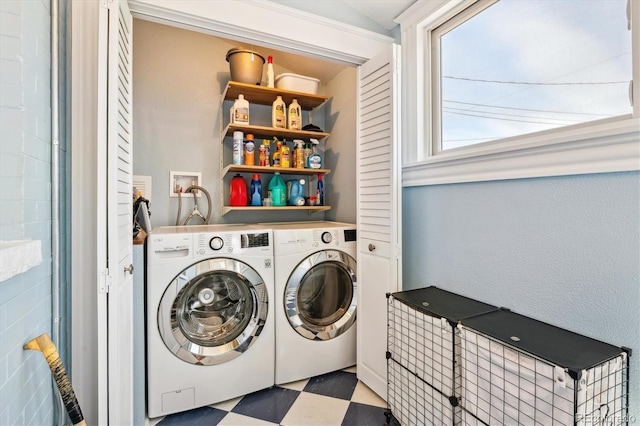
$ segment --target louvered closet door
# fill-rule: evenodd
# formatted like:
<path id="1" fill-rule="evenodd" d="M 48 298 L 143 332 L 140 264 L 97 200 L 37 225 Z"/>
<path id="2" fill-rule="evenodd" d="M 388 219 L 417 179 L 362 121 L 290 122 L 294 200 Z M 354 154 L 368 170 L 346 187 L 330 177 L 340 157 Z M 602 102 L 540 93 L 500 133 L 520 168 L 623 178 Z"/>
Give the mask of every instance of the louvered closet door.
<path id="1" fill-rule="evenodd" d="M 106 143 L 103 148 L 106 155 L 106 179 L 101 183 L 106 189 L 106 273 L 107 348 L 107 389 L 99 388 L 99 418 L 100 424 L 121 425 L 133 424 L 133 292 L 132 257 L 132 26 L 132 16 L 125 0 L 110 0 L 102 3 L 101 14 L 100 42 L 101 46 L 100 57 L 99 84 L 101 97 L 99 110 L 100 114 L 106 114 L 104 125 L 106 132 Z M 105 404 L 103 392 L 107 394 Z M 99 366 L 103 367 L 104 363 L 99 361 Z"/>
<path id="2" fill-rule="evenodd" d="M 399 59 L 399 47 L 393 44 L 389 49 L 360 67 L 359 73 L 358 180 L 358 268 L 359 272 L 358 303 L 358 331 L 357 364 L 358 378 L 386 400 L 387 384 L 386 340 L 387 336 L 386 318 L 387 306 L 386 293 L 398 291 L 400 285 L 401 261 L 400 257 L 401 239 L 401 193 L 399 139 L 399 73 L 397 67 Z"/>

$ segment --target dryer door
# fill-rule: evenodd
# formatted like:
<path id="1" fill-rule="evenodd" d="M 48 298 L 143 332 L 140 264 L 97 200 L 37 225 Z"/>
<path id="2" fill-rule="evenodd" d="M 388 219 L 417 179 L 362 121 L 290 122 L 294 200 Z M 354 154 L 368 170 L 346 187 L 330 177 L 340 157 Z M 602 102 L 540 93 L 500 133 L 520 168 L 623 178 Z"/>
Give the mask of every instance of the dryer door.
<path id="1" fill-rule="evenodd" d="M 268 296 L 266 286 L 259 274 L 247 264 L 236 260 L 224 258 L 203 260 L 185 269 L 169 284 L 162 297 L 158 310 L 158 323 L 160 335 L 168 349 L 179 358 L 189 363 L 201 365 L 211 365 L 224 363 L 238 357 L 254 343 L 262 331 L 268 314 Z"/>
<path id="2" fill-rule="evenodd" d="M 328 340 L 336 337 L 347 331 L 354 323 L 356 316 L 357 295 L 356 262 L 352 257 L 343 252 L 335 250 L 325 250 L 311 255 L 298 264 L 291 274 L 287 283 L 284 296 L 285 313 L 292 327 L 302 336 L 312 340 Z"/>

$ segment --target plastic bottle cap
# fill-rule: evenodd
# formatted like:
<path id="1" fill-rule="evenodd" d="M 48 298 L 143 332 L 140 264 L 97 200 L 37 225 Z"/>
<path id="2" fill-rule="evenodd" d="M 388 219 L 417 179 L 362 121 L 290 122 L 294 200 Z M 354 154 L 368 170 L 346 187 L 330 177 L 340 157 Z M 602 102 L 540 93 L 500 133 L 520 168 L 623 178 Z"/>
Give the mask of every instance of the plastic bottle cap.
<path id="1" fill-rule="evenodd" d="M 249 133 L 249 134 L 246 135 L 246 139 L 249 140 L 254 140 L 254 135 Z"/>
<path id="2" fill-rule="evenodd" d="M 273 59 L 273 58 L 270 54 L 268 57 L 268 63 L 272 63 Z"/>
<path id="3" fill-rule="evenodd" d="M 252 180 L 260 180 L 260 175 L 258 174 L 253 174 L 252 176 Z"/>

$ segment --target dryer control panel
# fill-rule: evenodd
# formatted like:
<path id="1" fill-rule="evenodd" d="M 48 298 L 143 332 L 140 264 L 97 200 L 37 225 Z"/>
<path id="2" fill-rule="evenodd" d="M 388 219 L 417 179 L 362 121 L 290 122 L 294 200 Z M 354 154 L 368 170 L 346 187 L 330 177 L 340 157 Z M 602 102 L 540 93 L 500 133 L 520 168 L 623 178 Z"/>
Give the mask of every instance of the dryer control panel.
<path id="1" fill-rule="evenodd" d="M 239 254 L 256 255 L 272 254 L 271 236 L 269 232 L 253 232 L 249 233 L 237 232 L 222 232 L 218 233 L 201 233 L 194 236 L 194 247 L 196 255 L 204 256 L 213 254 L 220 255 L 227 253 Z"/>

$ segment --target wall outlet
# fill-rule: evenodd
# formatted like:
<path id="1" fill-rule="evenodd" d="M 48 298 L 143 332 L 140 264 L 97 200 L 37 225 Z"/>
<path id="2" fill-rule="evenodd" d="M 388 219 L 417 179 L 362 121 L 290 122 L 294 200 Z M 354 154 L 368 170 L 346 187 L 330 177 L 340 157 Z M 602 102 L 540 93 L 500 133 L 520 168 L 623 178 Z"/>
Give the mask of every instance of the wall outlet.
<path id="1" fill-rule="evenodd" d="M 188 194 L 184 194 L 188 188 L 193 185 L 201 186 L 201 172 L 188 172 L 170 171 L 170 181 L 169 185 L 170 193 L 170 197 L 178 197 L 179 192 L 184 196 Z M 195 192 L 197 197 L 202 197 L 201 191 L 196 190 Z M 187 195 L 192 196 L 191 193 Z"/>

